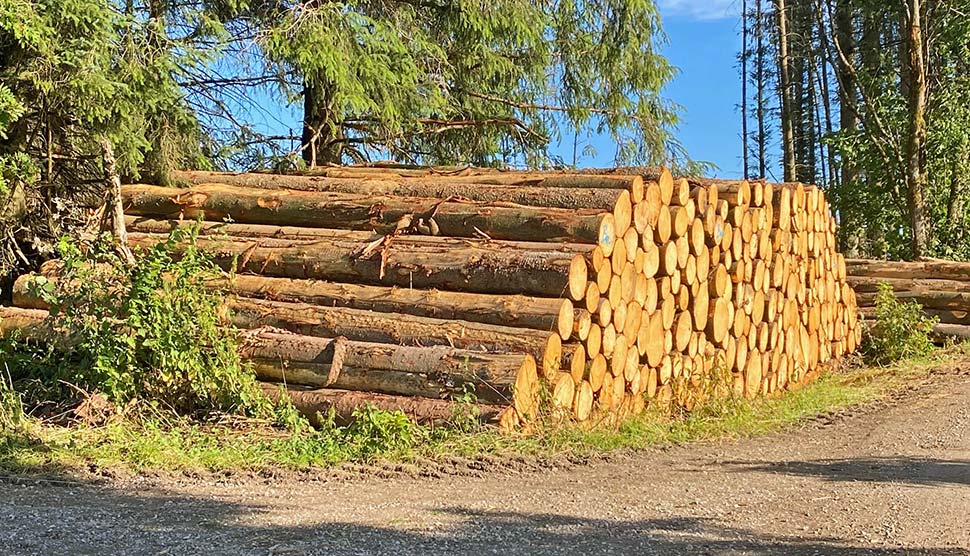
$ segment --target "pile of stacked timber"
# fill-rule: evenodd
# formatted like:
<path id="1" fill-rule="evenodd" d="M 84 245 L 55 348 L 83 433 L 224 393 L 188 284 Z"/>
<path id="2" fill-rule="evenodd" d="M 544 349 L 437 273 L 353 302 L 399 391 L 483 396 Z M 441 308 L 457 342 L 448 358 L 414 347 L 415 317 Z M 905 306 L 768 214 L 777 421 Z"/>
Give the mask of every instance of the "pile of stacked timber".
<path id="1" fill-rule="evenodd" d="M 161 242 L 171 230 L 203 219 L 198 244 L 227 269 L 235 265 L 238 273 L 229 284 L 234 324 L 248 331 L 243 351 L 262 380 L 286 384 L 297 406 L 309 413 L 335 408 L 340 414 L 366 403 L 407 412 L 421 421 L 439 420 L 454 410 L 450 400 L 472 393 L 485 415 L 512 429 L 548 416 L 598 422 L 640 412 L 649 403 L 690 407 L 709 396 L 733 392 L 753 398 L 796 387 L 857 346 L 860 337 L 854 293 L 846 282 L 846 263 L 835 247 L 835 222 L 822 192 L 813 186 L 675 179 L 665 169 L 628 173 L 533 173 L 475 169 L 414 169 L 353 167 L 327 169 L 308 175 L 182 173 L 187 189 L 132 184 L 123 188 L 130 244 L 145 247 Z M 19 295 L 18 306 L 31 307 L 29 296 Z"/>
<path id="2" fill-rule="evenodd" d="M 940 319 L 934 330 L 939 340 L 948 337 L 970 338 L 970 263 L 944 261 L 906 262 L 853 259 L 846 261 L 849 283 L 857 293 L 858 304 L 864 317 L 872 317 L 875 313 L 875 302 L 880 284 L 885 283 L 891 286 L 896 297 L 902 301 L 914 301 L 922 305 L 924 314 Z"/>

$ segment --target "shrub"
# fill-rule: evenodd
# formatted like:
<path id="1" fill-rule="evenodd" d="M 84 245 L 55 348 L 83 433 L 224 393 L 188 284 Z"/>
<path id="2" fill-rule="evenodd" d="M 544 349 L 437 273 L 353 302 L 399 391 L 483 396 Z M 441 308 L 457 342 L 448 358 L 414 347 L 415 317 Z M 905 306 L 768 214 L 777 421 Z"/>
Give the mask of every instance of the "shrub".
<path id="1" fill-rule="evenodd" d="M 59 248 L 64 265 L 55 283 L 39 277 L 31 286 L 51 305 L 51 322 L 61 337 L 66 338 L 72 353 L 67 357 L 51 350 L 28 357 L 10 357 L 19 367 L 21 378 L 36 378 L 51 386 L 64 382 L 102 393 L 119 406 L 137 400 L 185 414 L 217 411 L 272 417 L 273 405 L 263 396 L 253 374 L 238 357 L 235 330 L 224 323 L 222 296 L 206 287 L 206 282 L 222 273 L 213 261 L 195 247 L 196 231 L 175 230 L 166 241 L 138 254 L 137 264 L 129 267 L 105 239 L 86 253 L 73 243 L 62 241 Z"/>
<path id="2" fill-rule="evenodd" d="M 890 364 L 904 359 L 928 355 L 933 349 L 933 344 L 929 336 L 938 320 L 925 315 L 920 304 L 915 301 L 901 302 L 895 297 L 892 286 L 887 283 L 880 283 L 875 303 L 876 313 L 875 321 L 868 328 L 862 352 L 870 362 L 881 365 Z"/>

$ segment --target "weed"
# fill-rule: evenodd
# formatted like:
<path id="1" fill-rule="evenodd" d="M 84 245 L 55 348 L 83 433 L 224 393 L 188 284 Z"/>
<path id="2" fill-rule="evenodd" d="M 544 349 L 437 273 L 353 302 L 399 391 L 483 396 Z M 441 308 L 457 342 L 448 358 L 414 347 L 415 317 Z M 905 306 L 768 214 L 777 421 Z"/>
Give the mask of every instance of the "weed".
<path id="1" fill-rule="evenodd" d="M 466 433 L 470 433 L 478 431 L 482 429 L 481 411 L 478 405 L 479 400 L 474 391 L 474 387 L 467 385 L 463 388 L 462 394 L 454 398 L 454 406 L 451 417 L 450 424 L 455 430 Z"/>
<path id="2" fill-rule="evenodd" d="M 15 431 L 20 429 L 24 425 L 25 418 L 22 401 L 19 394 L 13 389 L 12 382 L 5 372 L 0 371 L 0 432 Z"/>
<path id="3" fill-rule="evenodd" d="M 339 430 L 343 440 L 358 457 L 365 459 L 380 454 L 403 452 L 413 447 L 421 429 L 403 413 L 399 411 L 390 412 L 380 410 L 371 406 L 365 406 L 354 411 L 351 423 L 345 428 Z"/>
<path id="4" fill-rule="evenodd" d="M 906 359 L 928 355 L 933 349 L 933 344 L 929 336 L 939 319 L 926 317 L 917 301 L 901 302 L 895 297 L 892 286 L 881 282 L 875 302 L 876 314 L 875 322 L 868 328 L 863 347 L 863 353 L 872 364 L 885 365 Z"/>

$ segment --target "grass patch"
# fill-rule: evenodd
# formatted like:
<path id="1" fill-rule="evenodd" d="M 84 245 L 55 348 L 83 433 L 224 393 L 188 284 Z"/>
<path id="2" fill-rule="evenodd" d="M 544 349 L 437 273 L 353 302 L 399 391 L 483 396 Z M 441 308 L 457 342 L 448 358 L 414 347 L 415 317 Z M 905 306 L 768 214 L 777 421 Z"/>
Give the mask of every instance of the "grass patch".
<path id="1" fill-rule="evenodd" d="M 267 421 L 237 419 L 229 422 L 201 423 L 187 419 L 144 420 L 116 419 L 101 427 L 51 425 L 28 417 L 16 428 L 0 429 L 0 468 L 8 472 L 55 472 L 96 468 L 102 469 L 211 471 L 314 468 L 350 461 L 384 460 L 404 462 L 421 458 L 519 454 L 535 456 L 584 455 L 690 441 L 750 437 L 774 432 L 811 418 L 883 397 L 929 375 L 934 366 L 968 357 L 970 349 L 960 345 L 919 359 L 882 367 L 852 367 L 841 372 L 827 374 L 809 386 L 782 396 L 757 401 L 727 400 L 709 404 L 688 414 L 671 416 L 648 412 L 617 427 L 585 430 L 569 425 L 534 436 L 502 436 L 490 431 L 434 430 L 413 425 L 393 414 L 374 411 L 364 413 L 355 425 L 312 431 L 284 431 Z"/>

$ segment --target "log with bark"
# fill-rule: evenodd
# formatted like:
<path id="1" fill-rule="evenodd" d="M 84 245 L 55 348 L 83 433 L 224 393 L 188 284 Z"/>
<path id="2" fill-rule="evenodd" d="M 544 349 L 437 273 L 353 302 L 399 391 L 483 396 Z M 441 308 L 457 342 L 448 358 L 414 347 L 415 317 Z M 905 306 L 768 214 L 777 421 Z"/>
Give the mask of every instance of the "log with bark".
<path id="1" fill-rule="evenodd" d="M 553 179 L 524 180 L 520 184 L 511 181 L 498 185 L 483 183 L 469 183 L 460 179 L 418 178 L 405 180 L 373 178 L 331 178 L 319 176 L 300 176 L 269 174 L 241 174 L 206 172 L 184 174 L 193 187 L 219 184 L 237 187 L 276 190 L 362 194 L 378 197 L 383 196 L 430 198 L 444 199 L 453 197 L 488 203 L 513 203 L 526 206 L 572 209 L 597 209 L 610 211 L 614 209 L 622 191 L 643 190 L 642 178 L 635 176 L 625 179 L 610 179 L 607 185 L 616 185 L 616 188 L 595 187 L 603 184 L 602 180 L 589 176 L 577 176 L 575 180 Z"/>
<path id="2" fill-rule="evenodd" d="M 357 412 L 363 408 L 370 407 L 385 411 L 401 412 L 420 424 L 433 425 L 447 425 L 460 417 L 462 412 L 482 421 L 494 423 L 504 430 L 512 428 L 507 417 L 510 408 L 501 406 L 476 404 L 460 404 L 453 401 L 412 396 L 402 396 L 335 389 L 318 389 L 287 387 L 272 383 L 261 383 L 262 390 L 270 399 L 278 400 L 285 395 L 302 414 L 314 425 L 325 425 L 327 416 L 333 412 L 337 424 L 345 424 L 353 421 Z"/>
<path id="3" fill-rule="evenodd" d="M 521 382 L 520 373 L 535 372 L 535 363 L 530 356 L 519 353 L 486 353 L 443 346 L 408 346 L 306 336 L 269 329 L 257 329 L 243 335 L 239 355 L 252 363 L 259 379 L 288 384 L 439 398 L 456 398 L 469 393 L 481 400 L 507 405 L 512 404 L 516 381 Z"/>
<path id="4" fill-rule="evenodd" d="M 560 298 L 583 289 L 587 275 L 583 256 L 569 251 L 534 251 L 511 249 L 506 245 L 499 247 L 470 245 L 458 239 L 436 238 L 434 244 L 391 246 L 368 254 L 364 249 L 366 245 L 356 241 L 324 240 L 309 242 L 294 242 L 282 240 L 221 238 L 199 237 L 195 243 L 199 248 L 211 254 L 224 269 L 276 277 L 310 279 L 407 287 L 444 289 L 454 291 L 505 294 L 522 294 Z M 164 235 L 131 233 L 128 240 L 133 247 L 149 248 L 166 239 Z"/>
<path id="5" fill-rule="evenodd" d="M 456 237 L 483 237 L 528 241 L 565 241 L 589 243 L 613 243 L 613 213 L 595 209 L 563 209 L 517 205 L 510 203 L 482 203 L 448 199 L 397 197 L 347 193 L 309 192 L 286 190 L 266 191 L 211 183 L 186 190 L 146 185 L 128 185 L 123 187 L 123 197 L 128 215 L 158 218 L 202 218 L 213 221 L 233 220 L 240 223 L 371 230 L 389 234 L 402 226 L 416 224 L 422 218 L 429 228 L 428 234 Z"/>
<path id="6" fill-rule="evenodd" d="M 373 286 L 312 280 L 301 280 L 249 275 L 237 275 L 209 282 L 214 292 L 227 292 L 241 297 L 367 310 L 385 313 L 396 313 L 450 320 L 463 320 L 479 323 L 547 331 L 557 331 L 564 341 L 574 334 L 584 337 L 583 330 L 588 332 L 589 316 L 566 299 L 533 297 L 514 295 L 492 295 L 445 291 Z M 47 305 L 29 286 L 34 275 L 23 275 L 16 280 L 12 288 L 13 303 L 16 307 L 47 309 Z M 41 272 L 48 280 L 56 280 L 59 266 L 53 260 L 42 267 Z"/>
<path id="7" fill-rule="evenodd" d="M 457 320 L 446 320 L 344 308 L 324 307 L 299 303 L 290 303 L 239 298 L 228 301 L 232 321 L 237 327 L 245 329 L 269 326 L 308 336 L 329 337 L 343 337 L 358 341 L 417 346 L 439 345 L 490 353 L 518 353 L 529 354 L 542 364 L 543 373 L 547 375 L 561 368 L 563 345 L 558 333 L 527 329 L 505 327 Z"/>

